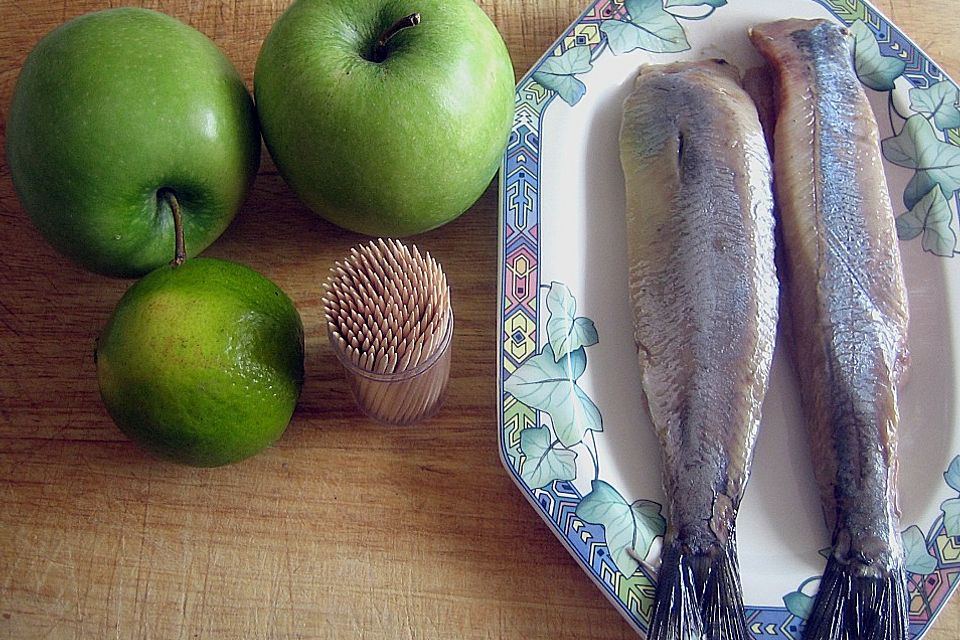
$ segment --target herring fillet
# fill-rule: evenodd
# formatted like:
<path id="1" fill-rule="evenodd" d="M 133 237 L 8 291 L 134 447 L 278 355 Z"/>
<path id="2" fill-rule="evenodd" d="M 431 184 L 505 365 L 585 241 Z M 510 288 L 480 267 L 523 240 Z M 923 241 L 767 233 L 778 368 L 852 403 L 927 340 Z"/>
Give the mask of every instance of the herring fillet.
<path id="1" fill-rule="evenodd" d="M 832 534 L 832 549 L 804 635 L 807 640 L 905 640 L 908 628 L 905 584 L 896 485 L 897 382 L 906 365 L 908 309 L 893 215 L 882 166 L 877 123 L 852 65 L 852 39 L 846 29 L 829 21 L 792 19 L 753 27 L 750 38 L 776 72 L 778 109 L 774 137 L 775 182 L 786 260 L 785 286 L 801 393 L 825 519 Z"/>
<path id="2" fill-rule="evenodd" d="M 777 319 L 778 289 L 775 267 L 770 160 L 754 105 L 740 85 L 736 69 L 719 60 L 642 67 L 624 106 L 619 151 L 625 178 L 630 300 L 646 405 L 660 441 L 663 483 L 670 510 L 648 640 L 747 640 L 735 544 L 735 520 L 747 480 L 771 363 Z"/>

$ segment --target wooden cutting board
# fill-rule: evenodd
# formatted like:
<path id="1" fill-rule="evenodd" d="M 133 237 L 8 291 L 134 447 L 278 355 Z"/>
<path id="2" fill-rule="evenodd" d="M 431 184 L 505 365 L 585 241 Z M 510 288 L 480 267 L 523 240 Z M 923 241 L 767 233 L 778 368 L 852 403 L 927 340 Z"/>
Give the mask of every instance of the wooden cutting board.
<path id="1" fill-rule="evenodd" d="M 93 341 L 128 283 L 87 274 L 58 257 L 27 222 L 14 195 L 7 165 L 0 168 L 0 638 L 426 638 L 627 639 L 636 637 L 516 490 L 498 460 L 495 371 L 497 210 L 494 187 L 460 220 L 415 240 L 443 263 L 451 282 L 456 313 L 455 364 L 447 406 L 435 420 L 412 429 L 384 428 L 362 419 L 356 411 L 322 330 L 319 286 L 330 264 L 362 239 L 317 219 L 296 200 L 265 156 L 260 176 L 238 220 L 207 254 L 245 262 L 281 284 L 300 308 L 307 330 L 307 383 L 292 426 L 277 446 L 241 464 L 214 470 L 184 468 L 149 459 L 119 434 L 100 406 L 92 357 Z M 182 19 L 215 39 L 250 84 L 260 42 L 288 2 L 202 2 L 168 0 L 142 3 Z M 0 2 L 0 114 L 4 121 L 20 64 L 39 38 L 67 18 L 111 4 L 93 0 Z M 480 0 L 507 40 L 519 78 L 581 10 L 586 0 Z M 878 6 L 954 76 L 960 78 L 960 52 L 955 46 L 956 0 L 887 0 Z M 952 640 L 960 637 L 960 598 L 954 598 L 926 638 Z"/>

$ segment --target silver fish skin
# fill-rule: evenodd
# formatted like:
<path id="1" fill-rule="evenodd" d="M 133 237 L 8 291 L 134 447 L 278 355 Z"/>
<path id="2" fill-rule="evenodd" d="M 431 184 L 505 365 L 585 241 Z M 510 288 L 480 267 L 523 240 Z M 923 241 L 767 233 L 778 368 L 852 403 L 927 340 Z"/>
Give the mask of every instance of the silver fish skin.
<path id="1" fill-rule="evenodd" d="M 755 26 L 750 33 L 753 42 L 775 71 L 777 111 L 774 138 L 775 185 L 786 263 L 784 283 L 794 355 L 822 506 L 833 547 L 805 633 L 805 639 L 905 640 L 908 630 L 905 577 L 899 527 L 896 450 L 898 419 L 897 384 L 907 364 L 908 308 L 893 214 L 882 166 L 877 123 L 852 63 L 853 41 L 848 30 L 828 20 L 790 20 Z"/>
<path id="2" fill-rule="evenodd" d="M 735 540 L 735 521 L 747 481 L 773 354 L 778 310 L 778 285 L 774 261 L 774 226 L 770 160 L 754 104 L 740 85 L 737 69 L 722 61 L 708 60 L 642 67 L 624 107 L 620 139 L 621 164 L 625 175 L 630 297 L 644 398 L 661 446 L 663 483 L 670 511 L 648 640 L 747 640 Z"/>

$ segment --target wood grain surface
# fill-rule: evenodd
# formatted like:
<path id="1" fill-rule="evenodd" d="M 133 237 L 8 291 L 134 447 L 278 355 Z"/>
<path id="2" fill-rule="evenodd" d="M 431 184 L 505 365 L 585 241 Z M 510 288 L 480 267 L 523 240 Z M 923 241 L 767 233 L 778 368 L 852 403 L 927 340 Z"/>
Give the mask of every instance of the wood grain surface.
<path id="1" fill-rule="evenodd" d="M 415 240 L 442 261 L 451 282 L 456 313 L 455 366 L 447 405 L 432 422 L 399 430 L 375 425 L 358 415 L 321 327 L 320 284 L 329 266 L 362 238 L 321 221 L 296 200 L 265 156 L 260 176 L 235 223 L 207 254 L 246 262 L 280 284 L 299 306 L 307 331 L 307 382 L 292 424 L 279 444 L 242 464 L 211 470 L 186 468 L 150 459 L 119 434 L 99 403 L 92 352 L 95 337 L 129 283 L 87 274 L 55 254 L 27 221 L 15 197 L 7 165 L 0 165 L 0 628 L 0 638 L 495 638 L 615 640 L 636 637 L 517 491 L 498 461 L 495 375 L 497 219 L 495 186 L 461 219 Z M 142 4 L 176 16 L 214 38 L 251 85 L 254 64 L 262 39 L 288 2 L 167 0 Z M 110 2 L 1 0 L 0 13 L 0 116 L 4 122 L 19 68 L 33 44 L 60 22 Z M 479 2 L 505 35 L 519 78 L 581 10 L 587 0 L 486 0 Z M 878 5 L 954 77 L 960 77 L 954 27 L 958 0 L 888 0 Z M 960 638 L 960 598 L 955 598 L 926 637 L 932 640 Z"/>

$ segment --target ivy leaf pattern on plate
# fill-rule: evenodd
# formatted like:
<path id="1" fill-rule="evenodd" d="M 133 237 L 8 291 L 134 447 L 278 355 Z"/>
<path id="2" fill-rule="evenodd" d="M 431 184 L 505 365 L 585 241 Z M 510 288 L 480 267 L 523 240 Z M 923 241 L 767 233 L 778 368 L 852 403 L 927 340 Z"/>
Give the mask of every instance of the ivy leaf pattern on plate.
<path id="1" fill-rule="evenodd" d="M 519 452 L 523 456 L 513 465 L 530 490 L 545 489 L 554 481 L 576 482 L 578 453 L 571 449 L 579 445 L 584 447 L 593 461 L 594 474 L 589 492 L 578 501 L 575 513 L 582 521 L 603 528 L 608 558 L 623 575 L 631 577 L 649 553 L 654 540 L 666 530 L 660 504 L 646 499 L 628 503 L 614 486 L 601 479 L 595 441 L 592 447 L 585 440 L 587 433 L 603 431 L 600 411 L 577 383 L 587 367 L 586 348 L 599 343 L 599 335 L 592 319 L 577 316 L 577 301 L 568 286 L 555 280 L 547 288 L 545 305 L 549 312 L 546 324 L 546 343 L 540 352 L 527 359 L 503 383 L 504 390 L 529 407 L 547 412 L 551 419 L 544 426 L 524 428 L 519 435 Z"/>
<path id="2" fill-rule="evenodd" d="M 960 498 L 955 498 L 944 501 L 941 505 L 941 509 L 943 513 L 943 521 L 945 529 L 948 535 L 952 537 L 960 536 Z"/>
<path id="3" fill-rule="evenodd" d="M 662 535 L 665 530 L 665 518 L 660 514 L 661 506 L 655 502 L 644 500 L 628 503 L 614 487 L 602 480 L 593 480 L 591 487 L 591 492 L 582 498 L 576 509 L 576 516 L 588 523 L 603 526 L 606 544 L 613 560 L 619 571 L 625 576 L 630 577 L 638 569 L 641 559 L 647 555 L 655 538 Z"/>
<path id="4" fill-rule="evenodd" d="M 926 251 L 942 257 L 949 257 L 953 255 L 957 244 L 957 235 L 951 226 L 953 215 L 949 203 L 943 196 L 941 189 L 934 186 L 911 210 L 897 217 L 896 222 L 898 237 L 902 240 L 911 240 L 923 233 L 922 248 Z"/>
<path id="5" fill-rule="evenodd" d="M 531 489 L 537 489 L 545 486 L 556 480 L 567 481 L 575 479 L 576 475 L 576 452 L 558 447 L 559 441 L 551 441 L 551 434 L 549 429 L 545 427 L 523 429 L 520 434 L 520 449 L 525 457 L 521 470 L 521 476 Z"/>
<path id="6" fill-rule="evenodd" d="M 567 448 L 582 441 L 587 430 L 602 431 L 602 419 L 598 407 L 576 383 L 586 367 L 586 355 L 583 347 L 559 359 L 555 358 L 551 345 L 547 344 L 540 353 L 529 358 L 504 382 L 504 389 L 526 405 L 548 413 L 559 441 Z"/>
<path id="7" fill-rule="evenodd" d="M 960 493 L 960 456 L 955 456 L 948 468 L 944 473 L 944 479 L 947 485 L 956 491 Z"/>
<path id="8" fill-rule="evenodd" d="M 561 54 L 552 56 L 546 59 L 532 76 L 533 80 L 549 90 L 556 92 L 564 102 L 572 106 L 578 103 L 586 92 L 586 85 L 574 75 L 588 72 L 592 69 L 591 52 L 589 46 L 575 46 L 568 49 Z"/>
<path id="9" fill-rule="evenodd" d="M 908 572 L 921 575 L 928 575 L 937 569 L 937 560 L 928 551 L 923 533 L 918 526 L 912 525 L 902 532 L 902 537 L 904 552 L 904 567 Z"/>
<path id="10" fill-rule="evenodd" d="M 900 134 L 886 139 L 881 142 L 883 154 L 889 161 L 899 166 L 916 170 L 915 174 L 908 184 L 904 192 L 904 204 L 910 210 L 935 186 L 939 186 L 945 198 L 950 199 L 960 187 L 960 148 L 940 139 L 930 122 L 921 114 L 909 116 Z"/>
<path id="11" fill-rule="evenodd" d="M 789 612 L 798 617 L 804 619 L 809 618 L 813 606 L 814 598 L 800 591 L 796 591 L 786 594 L 783 598 L 784 604 Z"/>
<path id="12" fill-rule="evenodd" d="M 547 332 L 554 354 L 555 358 L 559 359 L 576 350 L 596 344 L 599 340 L 597 331 L 593 321 L 588 318 L 576 316 L 576 300 L 566 285 L 558 282 L 552 282 L 546 298 L 546 304 L 549 314 L 549 318 L 547 322 Z"/>
<path id="13" fill-rule="evenodd" d="M 675 16 L 666 11 L 661 0 L 626 0 L 624 4 L 628 14 L 628 20 L 606 20 L 601 23 L 600 29 L 606 36 L 611 50 L 616 56 L 638 49 L 659 53 L 687 51 L 690 47 L 682 27 Z M 704 4 L 702 1 L 695 4 Z"/>
<path id="14" fill-rule="evenodd" d="M 908 91 L 912 110 L 932 119 L 935 128 L 943 130 L 960 127 L 960 109 L 957 108 L 960 101 L 960 92 L 957 87 L 947 81 L 941 81 L 927 88 L 913 88 Z"/>
<path id="15" fill-rule="evenodd" d="M 855 70 L 862 83 L 869 87 L 878 91 L 887 91 L 893 89 L 896 78 L 903 74 L 907 64 L 898 58 L 882 55 L 877 41 L 871 29 L 861 20 L 857 20 L 848 27 L 855 38 L 854 53 Z"/>
<path id="16" fill-rule="evenodd" d="M 943 519 L 944 527 L 948 535 L 956 537 L 960 535 L 960 498 L 955 498 L 944 501 L 941 505 L 941 510 L 943 513 Z M 944 473 L 944 479 L 948 486 L 960 493 L 960 456 L 955 456 L 948 468 Z"/>

